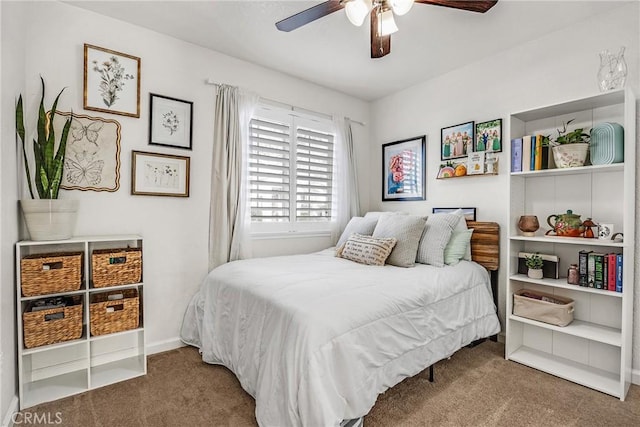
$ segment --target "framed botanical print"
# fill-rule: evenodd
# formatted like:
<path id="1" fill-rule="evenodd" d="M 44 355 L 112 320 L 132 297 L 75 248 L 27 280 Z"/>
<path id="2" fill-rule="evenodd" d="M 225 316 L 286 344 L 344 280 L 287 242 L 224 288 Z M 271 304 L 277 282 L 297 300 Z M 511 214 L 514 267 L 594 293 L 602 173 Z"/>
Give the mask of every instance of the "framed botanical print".
<path id="1" fill-rule="evenodd" d="M 140 58 L 126 54 L 84 43 L 84 109 L 139 118 L 140 114 Z"/>
<path id="2" fill-rule="evenodd" d="M 178 99 L 155 94 L 150 94 L 150 113 L 149 144 L 156 145 L 187 149 L 192 149 L 192 122 L 193 102 Z"/>
<path id="3" fill-rule="evenodd" d="M 189 197 L 189 188 L 190 158 L 181 156 L 137 151 L 132 151 L 132 173 L 131 182 L 132 188 L 131 193 L 134 195 L 151 195 L 164 196 Z"/>
<path id="4" fill-rule="evenodd" d="M 471 152 L 473 151 L 474 127 L 474 122 L 472 121 L 440 129 L 441 131 L 441 161 L 465 157 Z"/>
<path id="5" fill-rule="evenodd" d="M 474 151 L 502 152 L 502 118 L 488 121 L 476 123 L 475 130 L 476 137 L 475 138 L 475 146 Z"/>
<path id="6" fill-rule="evenodd" d="M 425 200 L 425 150 L 426 136 L 421 136 L 385 144 L 382 147 L 382 201 L 398 201 Z"/>

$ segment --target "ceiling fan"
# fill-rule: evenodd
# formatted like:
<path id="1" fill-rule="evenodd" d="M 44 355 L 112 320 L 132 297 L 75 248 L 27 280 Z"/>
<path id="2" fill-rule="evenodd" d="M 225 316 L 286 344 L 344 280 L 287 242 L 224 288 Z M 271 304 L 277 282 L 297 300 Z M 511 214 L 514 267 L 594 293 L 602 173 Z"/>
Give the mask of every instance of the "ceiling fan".
<path id="1" fill-rule="evenodd" d="M 368 13 L 370 18 L 371 58 L 380 58 L 390 53 L 390 35 L 398 29 L 393 19 L 393 14 L 402 15 L 408 12 L 414 3 L 429 4 L 482 13 L 486 12 L 496 4 L 498 0 L 478 1 L 456 0 L 329 0 L 284 19 L 276 23 L 276 27 L 281 31 L 289 32 L 311 22 L 344 8 L 350 22 L 358 26 L 362 25 Z"/>

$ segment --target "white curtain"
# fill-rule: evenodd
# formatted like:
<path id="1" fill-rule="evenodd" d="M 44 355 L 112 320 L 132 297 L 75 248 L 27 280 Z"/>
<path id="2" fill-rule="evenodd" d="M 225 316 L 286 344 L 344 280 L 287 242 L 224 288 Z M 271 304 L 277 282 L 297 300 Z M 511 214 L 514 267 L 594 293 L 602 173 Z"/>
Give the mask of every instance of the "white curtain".
<path id="1" fill-rule="evenodd" d="M 248 165 L 247 155 L 249 123 L 258 98 L 255 94 L 245 92 L 236 87 L 221 84 L 217 87 L 214 124 L 213 155 L 209 231 L 209 270 L 225 263 L 250 256 L 250 244 L 248 240 L 250 221 L 246 173 Z"/>
<path id="2" fill-rule="evenodd" d="M 335 151 L 335 158 L 334 171 L 333 175 L 334 189 L 333 194 L 335 198 L 332 211 L 332 239 L 334 243 L 338 240 L 340 234 L 352 216 L 356 216 L 360 214 L 360 207 L 358 195 L 358 186 L 356 160 L 352 130 L 352 123 L 349 119 L 334 115 L 333 121 L 336 132 Z"/>

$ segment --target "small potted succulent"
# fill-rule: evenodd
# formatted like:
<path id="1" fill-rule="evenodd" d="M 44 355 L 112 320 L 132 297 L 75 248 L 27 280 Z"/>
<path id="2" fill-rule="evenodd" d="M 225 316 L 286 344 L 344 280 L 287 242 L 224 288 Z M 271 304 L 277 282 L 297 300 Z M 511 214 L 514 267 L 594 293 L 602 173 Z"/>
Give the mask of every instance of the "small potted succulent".
<path id="1" fill-rule="evenodd" d="M 22 95 L 20 95 L 16 104 L 16 132 L 21 142 L 28 188 L 31 198 L 20 201 L 28 231 L 32 240 L 58 240 L 70 238 L 74 229 L 78 205 L 78 200 L 58 199 L 59 190 L 63 175 L 65 153 L 67 140 L 71 124 L 71 117 L 67 118 L 58 140 L 54 131 L 53 120 L 59 99 L 64 89 L 59 92 L 54 101 L 51 110 L 47 113 L 44 105 L 45 91 L 45 80 L 41 77 L 42 93 L 38 113 L 36 128 L 31 133 L 35 134 L 30 145 L 27 140 L 32 136 L 25 130 L 24 113 Z M 33 168 L 29 167 L 32 153 Z M 34 185 L 38 198 L 34 192 Z"/>
<path id="2" fill-rule="evenodd" d="M 584 128 L 577 128 L 572 131 L 568 131 L 568 125 L 576 119 L 572 119 L 563 124 L 562 130 L 557 128 L 558 136 L 553 140 L 549 144 L 552 148 L 555 163 L 558 168 L 565 168 L 581 166 L 585 164 L 588 152 L 590 135 L 584 132 Z"/>
<path id="3" fill-rule="evenodd" d="M 527 266 L 528 270 L 527 274 L 529 278 L 538 279 L 543 279 L 543 273 L 542 269 L 543 265 L 543 261 L 541 257 L 538 253 L 536 253 L 526 257 L 525 262 L 526 267 Z"/>

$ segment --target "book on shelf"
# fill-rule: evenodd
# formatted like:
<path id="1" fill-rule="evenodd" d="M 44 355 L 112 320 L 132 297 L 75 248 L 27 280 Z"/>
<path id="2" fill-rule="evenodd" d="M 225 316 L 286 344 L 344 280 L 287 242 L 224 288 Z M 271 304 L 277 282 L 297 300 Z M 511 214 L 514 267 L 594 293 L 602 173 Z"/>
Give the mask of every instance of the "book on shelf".
<path id="1" fill-rule="evenodd" d="M 591 251 L 581 250 L 579 253 L 579 261 L 578 265 L 579 277 L 579 285 L 584 287 L 588 287 L 588 256 Z"/>
<path id="2" fill-rule="evenodd" d="M 541 170 L 542 168 L 542 135 L 536 135 L 535 138 L 535 151 L 534 170 Z"/>
<path id="3" fill-rule="evenodd" d="M 467 166 L 467 175 L 473 175 L 484 174 L 485 164 L 485 152 L 484 151 L 480 152 L 473 152 L 469 153 L 468 157 Z"/>
<path id="4" fill-rule="evenodd" d="M 542 164 L 541 168 L 544 170 L 549 169 L 549 165 L 550 147 L 548 146 L 542 146 Z"/>
<path id="5" fill-rule="evenodd" d="M 600 253 L 595 253 L 594 256 L 595 260 L 594 271 L 594 288 L 599 289 L 605 289 L 605 279 L 607 276 L 607 267 L 608 265 L 605 261 L 606 254 Z"/>
<path id="6" fill-rule="evenodd" d="M 597 255 L 593 252 L 588 253 L 587 268 L 587 286 L 591 288 L 595 288 L 595 255 Z"/>
<path id="7" fill-rule="evenodd" d="M 607 284 L 606 289 L 610 291 L 615 291 L 616 285 L 616 264 L 617 254 L 613 253 L 609 253 L 607 256 L 608 271 L 607 280 Z"/>
<path id="8" fill-rule="evenodd" d="M 534 135 L 530 137 L 531 152 L 530 165 L 530 171 L 533 171 L 537 169 L 535 169 L 536 155 L 536 139 L 535 135 Z"/>
<path id="9" fill-rule="evenodd" d="M 542 258 L 543 262 L 543 278 L 559 279 L 559 257 L 555 255 L 547 254 L 537 254 Z M 523 252 L 518 252 L 518 273 L 527 275 L 528 269 L 526 266 L 526 258 L 534 254 L 535 253 Z"/>
<path id="10" fill-rule="evenodd" d="M 523 144 L 522 155 L 522 171 L 527 171 L 531 170 L 530 168 L 532 152 L 531 154 L 531 146 L 530 142 L 532 137 L 529 135 L 527 136 L 523 136 L 522 141 L 523 141 L 522 146 Z"/>
<path id="11" fill-rule="evenodd" d="M 511 172 L 522 172 L 522 138 L 516 138 L 511 140 Z"/>
<path id="12" fill-rule="evenodd" d="M 621 254 L 617 254 L 616 259 L 616 292 L 622 292 L 623 290 L 623 255 Z"/>

